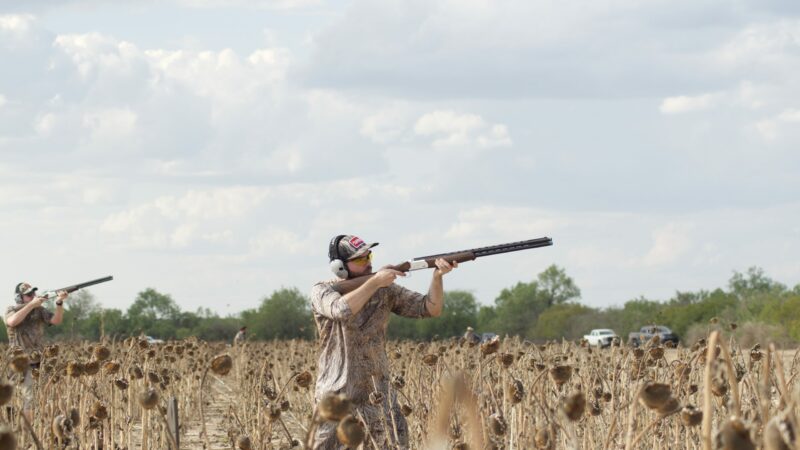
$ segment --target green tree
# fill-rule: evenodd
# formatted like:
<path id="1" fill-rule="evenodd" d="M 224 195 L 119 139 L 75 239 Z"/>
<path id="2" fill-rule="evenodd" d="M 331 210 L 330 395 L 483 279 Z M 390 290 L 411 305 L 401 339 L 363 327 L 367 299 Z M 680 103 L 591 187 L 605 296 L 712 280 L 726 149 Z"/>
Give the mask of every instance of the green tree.
<path id="1" fill-rule="evenodd" d="M 390 339 L 397 339 L 401 340 L 403 339 L 418 340 L 422 338 L 417 327 L 417 323 L 418 319 L 406 318 L 401 316 L 391 315 L 387 329 L 387 337 Z"/>
<path id="2" fill-rule="evenodd" d="M 46 328 L 46 334 L 50 337 L 57 337 L 60 339 L 97 339 L 99 336 L 99 330 L 94 330 L 89 320 L 92 315 L 102 311 L 102 308 L 89 291 L 82 290 L 71 294 L 64 303 L 64 308 L 62 324 L 59 326 Z"/>
<path id="3" fill-rule="evenodd" d="M 564 270 L 553 264 L 537 276 L 537 280 L 527 283 L 520 282 L 509 289 L 503 289 L 495 301 L 494 316 L 489 325 L 490 331 L 502 334 L 516 335 L 529 337 L 540 314 L 551 306 L 562 304 L 579 298 L 580 291 L 571 278 L 567 276 Z"/>
<path id="4" fill-rule="evenodd" d="M 439 317 L 422 320 L 417 320 L 417 327 L 422 337 L 426 338 L 430 338 L 436 335 L 443 337 L 450 337 L 462 335 L 468 326 L 477 327 L 477 302 L 474 296 L 471 292 L 459 290 L 445 292 L 444 297 L 444 304 L 442 313 Z"/>
<path id="5" fill-rule="evenodd" d="M 495 307 L 490 305 L 482 305 L 479 309 L 477 315 L 477 322 L 475 330 L 481 332 L 493 332 L 493 326 L 497 316 Z"/>
<path id="6" fill-rule="evenodd" d="M 564 338 L 572 340 L 582 337 L 584 333 L 588 332 L 584 318 L 597 312 L 592 308 L 575 303 L 562 303 L 554 306 L 547 309 L 538 316 L 536 324 L 532 328 L 528 335 L 536 339 L 559 339 Z"/>
<path id="7" fill-rule="evenodd" d="M 504 334 L 525 336 L 531 325 L 536 323 L 538 316 L 547 306 L 547 300 L 542 298 L 540 294 L 538 283 L 534 281 L 529 283 L 519 282 L 510 289 L 503 289 L 495 301 L 494 317 L 489 326 L 490 331 L 500 334 Z"/>
<path id="8" fill-rule="evenodd" d="M 607 326 L 614 329 L 623 339 L 627 338 L 628 333 L 639 330 L 644 325 L 663 324 L 664 317 L 662 312 L 663 304 L 657 301 L 649 300 L 643 297 L 640 297 L 626 302 L 622 308 L 616 307 L 607 308 L 606 312 L 608 319 L 607 325 L 597 326 L 602 327 Z"/>
<path id="9" fill-rule="evenodd" d="M 767 294 L 780 295 L 786 292 L 786 286 L 773 280 L 764 274 L 764 270 L 756 266 L 748 268 L 746 275 L 735 271 L 729 282 L 729 288 L 732 293 L 741 299 L 761 294 Z"/>
<path id="10" fill-rule="evenodd" d="M 181 310 L 170 295 L 160 293 L 154 289 L 148 288 L 138 294 L 135 300 L 127 310 L 127 322 L 130 327 L 129 332 L 133 334 L 142 333 L 164 339 L 176 337 L 176 326 L 181 318 Z"/>
<path id="11" fill-rule="evenodd" d="M 702 291 L 692 297 L 696 300 L 691 303 L 683 303 L 680 295 L 687 296 L 683 293 L 662 306 L 661 317 L 664 325 L 668 326 L 680 336 L 684 336 L 692 324 L 700 323 L 708 323 L 711 318 L 715 317 L 729 321 L 736 321 L 738 299 L 733 295 L 725 292 L 719 288 L 710 293 Z"/>
<path id="12" fill-rule="evenodd" d="M 766 305 L 760 313 L 759 320 L 766 323 L 779 325 L 788 331 L 789 336 L 796 340 L 800 340 L 800 295 L 790 295 L 784 299 L 778 299 Z"/>
<path id="13" fill-rule="evenodd" d="M 310 339 L 314 337 L 314 325 L 310 309 L 310 302 L 308 298 L 301 294 L 297 288 L 283 288 L 274 292 L 270 296 L 263 299 L 258 310 L 243 314 L 243 321 L 256 339 L 290 339 L 297 338 Z"/>
<path id="14" fill-rule="evenodd" d="M 580 290 L 575 284 L 571 277 L 566 275 L 565 270 L 555 265 L 551 265 L 544 271 L 538 275 L 538 287 L 541 297 L 544 298 L 548 307 L 565 303 L 580 298 Z"/>

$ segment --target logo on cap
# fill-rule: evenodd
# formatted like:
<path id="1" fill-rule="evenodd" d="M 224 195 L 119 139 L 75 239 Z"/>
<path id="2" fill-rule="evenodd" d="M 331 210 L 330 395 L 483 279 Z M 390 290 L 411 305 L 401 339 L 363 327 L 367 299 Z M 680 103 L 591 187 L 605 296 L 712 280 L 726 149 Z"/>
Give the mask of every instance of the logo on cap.
<path id="1" fill-rule="evenodd" d="M 353 248 L 357 250 L 364 246 L 366 244 L 365 243 L 361 238 L 354 236 L 349 240 L 349 243 Z"/>

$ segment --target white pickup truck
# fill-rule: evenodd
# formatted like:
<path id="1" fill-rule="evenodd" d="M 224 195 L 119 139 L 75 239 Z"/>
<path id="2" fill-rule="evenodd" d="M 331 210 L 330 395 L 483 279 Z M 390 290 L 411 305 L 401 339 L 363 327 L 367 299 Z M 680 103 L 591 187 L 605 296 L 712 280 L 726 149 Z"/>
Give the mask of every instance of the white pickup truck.
<path id="1" fill-rule="evenodd" d="M 613 330 L 609 329 L 594 329 L 588 334 L 582 337 L 587 341 L 589 345 L 593 346 L 602 347 L 607 347 L 611 345 L 614 339 L 620 339 Z"/>

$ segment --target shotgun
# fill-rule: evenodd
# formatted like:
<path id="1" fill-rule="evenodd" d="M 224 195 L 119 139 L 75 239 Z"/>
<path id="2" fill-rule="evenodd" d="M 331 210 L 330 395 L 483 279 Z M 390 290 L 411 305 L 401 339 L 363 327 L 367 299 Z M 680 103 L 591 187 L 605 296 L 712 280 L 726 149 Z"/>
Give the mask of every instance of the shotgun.
<path id="1" fill-rule="evenodd" d="M 66 291 L 67 293 L 71 293 L 83 288 L 106 282 L 113 280 L 113 275 L 77 284 L 59 289 L 46 292 L 39 296 L 48 299 L 46 300 L 51 300 L 57 297 L 57 293 L 60 291 Z"/>
<path id="2" fill-rule="evenodd" d="M 405 272 L 436 267 L 435 259 L 442 258 L 451 263 L 455 261 L 459 263 L 475 260 L 480 257 L 550 246 L 554 243 L 550 237 L 545 237 L 529 240 L 471 249 L 418 257 L 387 268 Z M 355 290 L 366 282 L 374 273 L 339 281 L 331 285 L 333 289 L 343 295 Z"/>

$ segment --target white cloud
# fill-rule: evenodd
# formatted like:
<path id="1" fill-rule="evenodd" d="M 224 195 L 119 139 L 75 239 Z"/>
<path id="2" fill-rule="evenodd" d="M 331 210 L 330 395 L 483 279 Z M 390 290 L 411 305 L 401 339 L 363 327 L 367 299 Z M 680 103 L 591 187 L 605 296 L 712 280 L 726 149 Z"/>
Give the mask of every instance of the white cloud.
<path id="1" fill-rule="evenodd" d="M 27 14 L 8 14 L 6 15 L 0 15 L 0 38 L 5 37 L 12 41 L 19 40 L 23 40 L 27 38 L 34 28 L 34 24 L 36 19 L 33 15 Z M 3 44 L 5 39 L 0 39 L 0 47 Z M 6 46 L 9 42 L 5 42 Z"/>
<path id="2" fill-rule="evenodd" d="M 793 61 L 797 63 L 796 53 L 800 45 L 800 19 L 781 19 L 749 25 L 718 50 L 717 56 L 721 62 L 733 65 L 750 65 L 754 64 L 766 66 L 768 68 L 776 68 L 778 65 Z M 756 69 L 762 69 L 766 67 L 756 67 Z"/>
<path id="3" fill-rule="evenodd" d="M 643 259 L 643 264 L 651 266 L 657 266 L 667 264 L 674 263 L 690 249 L 692 243 L 687 233 L 687 226 L 673 223 L 672 223 L 653 231 L 653 242 L 652 246 Z"/>
<path id="4" fill-rule="evenodd" d="M 90 111 L 83 114 L 83 126 L 88 129 L 92 140 L 102 143 L 107 143 L 129 139 L 132 134 L 134 134 L 137 122 L 137 114 L 132 110 L 125 108 L 109 108 L 104 110 Z"/>
<path id="5" fill-rule="evenodd" d="M 268 188 L 228 187 L 201 191 L 191 190 L 180 196 L 162 196 L 129 209 L 109 215 L 100 226 L 100 230 L 105 233 L 124 236 L 132 246 L 150 248 L 166 245 L 177 248 L 186 247 L 197 240 L 206 240 L 210 242 L 223 242 L 230 224 L 247 216 L 265 200 L 270 192 Z"/>
<path id="6" fill-rule="evenodd" d="M 484 238 L 490 237 L 516 240 L 530 239 L 544 236 L 568 225 L 569 221 L 563 215 L 555 215 L 538 209 L 519 207 L 498 207 L 484 206 L 459 212 L 457 221 L 451 225 L 444 236 L 451 239 Z"/>
<path id="7" fill-rule="evenodd" d="M 94 32 L 85 34 L 73 34 L 57 35 L 53 45 L 71 59 L 81 77 L 85 80 L 97 75 L 106 74 L 121 77 L 136 76 L 138 72 L 146 69 L 141 51 L 132 43 L 125 41 L 119 41 L 111 37 Z"/>
<path id="8" fill-rule="evenodd" d="M 323 0 L 172 0 L 180 6 L 195 8 L 210 8 L 235 7 L 258 8 L 284 10 L 306 8 L 312 6 L 321 4 Z"/>
<path id="9" fill-rule="evenodd" d="M 3 108 L 8 102 L 7 98 L 4 95 L 0 94 L 0 108 Z"/>
<path id="10" fill-rule="evenodd" d="M 500 124 L 489 125 L 481 116 L 474 114 L 464 114 L 449 110 L 437 110 L 423 115 L 417 120 L 414 126 L 414 131 L 417 135 L 427 137 L 434 137 L 433 146 L 441 148 L 470 146 L 474 145 L 483 148 L 510 146 L 512 142 L 506 125 Z"/>
<path id="11" fill-rule="evenodd" d="M 796 23 L 791 12 L 769 10 L 770 1 L 730 9 L 716 0 L 582 2 L 450 0 L 329 3 L 301 14 L 255 9 L 297 2 L 193 1 L 164 10 L 151 2 L 117 1 L 98 9 L 99 0 L 73 0 L 71 14 L 49 13 L 44 21 L 25 15 L 0 20 L 0 89 L 7 101 L 0 108 L 0 211 L 0 243 L 10 256 L 0 274 L 14 279 L 21 270 L 41 271 L 37 278 L 82 277 L 81 271 L 114 269 L 121 281 L 109 306 L 124 306 L 142 286 L 153 285 L 189 305 L 215 305 L 224 279 L 242 281 L 242 307 L 279 285 L 306 287 L 310 280 L 326 276 L 325 247 L 332 234 L 353 232 L 382 241 L 381 255 L 391 262 L 424 253 L 552 235 L 554 247 L 468 266 L 448 279 L 448 288 L 475 289 L 484 302 L 515 281 L 531 279 L 551 262 L 561 264 L 583 289 L 587 304 L 619 303 L 639 294 L 666 297 L 676 290 L 722 286 L 732 270 L 759 264 L 767 269 L 796 267 L 796 230 L 785 236 L 786 223 L 797 223 L 797 121 L 800 92 Z M 186 39 L 167 25 L 179 15 Z M 771 137 L 768 152 L 750 138 Z M 762 235 L 758 243 L 742 242 L 740 235 Z M 428 276 L 405 281 L 427 288 Z M 270 40 L 264 37 L 264 19 L 273 24 Z M 80 265 L 74 264 L 74 248 L 83 248 Z M 186 13 L 184 6 L 215 9 Z M 653 105 L 675 118 L 664 121 Z M 29 253 L 49 258 L 24 260 Z"/>
<path id="12" fill-rule="evenodd" d="M 313 247 L 312 243 L 307 239 L 302 238 L 297 232 L 291 230 L 274 227 L 267 227 L 267 229 L 262 231 L 256 236 L 249 240 L 250 251 L 251 255 L 264 256 L 273 256 L 281 254 L 297 255 L 296 254 L 312 255 L 319 253 L 318 249 Z"/>
<path id="13" fill-rule="evenodd" d="M 773 117 L 760 120 L 755 123 L 755 128 L 765 140 L 772 141 L 779 138 L 783 129 L 788 126 L 792 129 L 796 129 L 796 123 L 800 123 L 800 109 L 787 109 Z"/>
<path id="14" fill-rule="evenodd" d="M 363 119 L 359 130 L 360 134 L 379 144 L 386 144 L 401 139 L 406 132 L 409 126 L 411 112 L 408 107 L 395 105 L 392 107 L 383 109 L 368 115 Z"/>
<path id="15" fill-rule="evenodd" d="M 704 110 L 715 106 L 718 96 L 714 94 L 702 94 L 704 95 L 692 96 L 684 96 L 668 97 L 663 100 L 659 108 L 660 111 L 665 114 L 674 114 L 687 112 Z"/>

